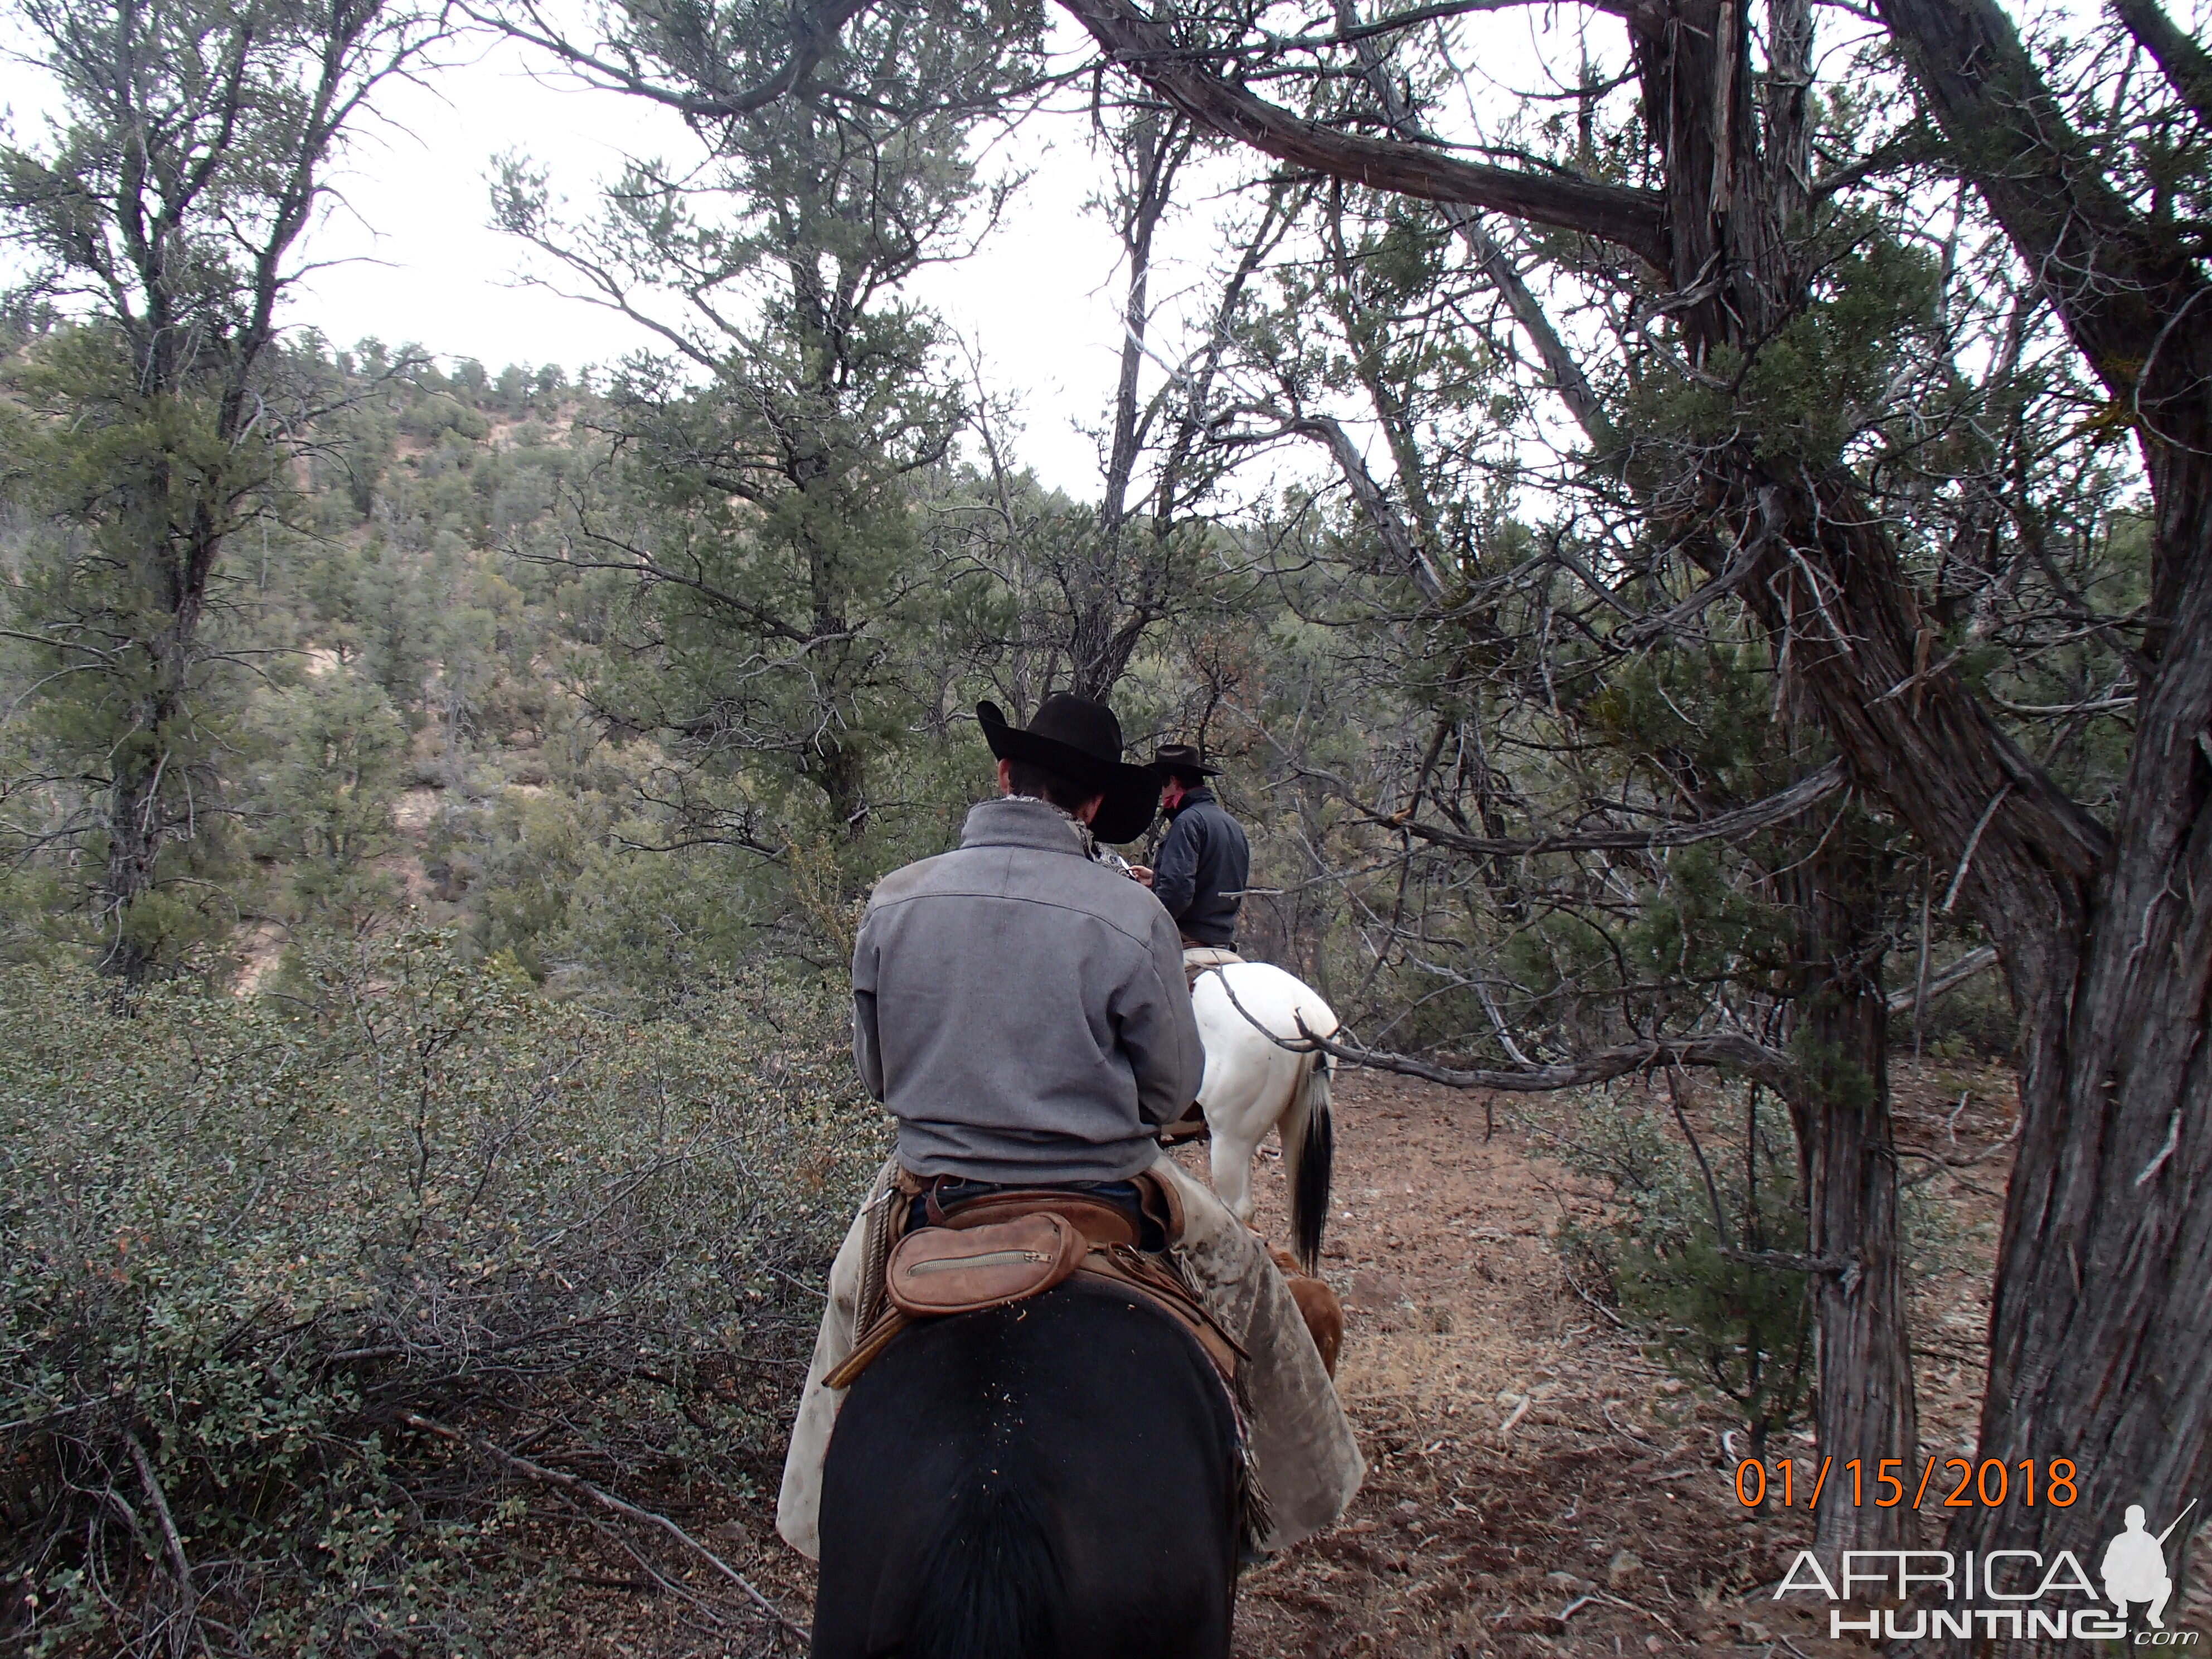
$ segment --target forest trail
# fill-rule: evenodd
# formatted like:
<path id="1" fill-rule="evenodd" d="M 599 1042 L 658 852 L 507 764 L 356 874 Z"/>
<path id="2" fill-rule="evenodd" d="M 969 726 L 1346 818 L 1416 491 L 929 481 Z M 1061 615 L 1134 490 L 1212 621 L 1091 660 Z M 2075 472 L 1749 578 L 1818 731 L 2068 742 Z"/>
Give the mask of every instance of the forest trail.
<path id="1" fill-rule="evenodd" d="M 1347 1304 L 1347 1339 L 1339 1382 L 1370 1465 L 1368 1480 L 1343 1525 L 1243 1577 L 1239 1610 L 1239 1659 L 1313 1655 L 1504 1656 L 1766 1649 L 1771 1637 L 1802 1626 L 1741 1604 L 1744 1593 L 1784 1572 L 1802 1529 L 1744 1510 L 1734 1498 L 1726 1418 L 1643 1355 L 1599 1308 L 1577 1296 L 1548 1241 L 1563 1213 L 1596 1214 L 1596 1188 L 1538 1155 L 1513 1104 L 1399 1077 L 1352 1073 L 1338 1086 L 1336 1194 L 1322 1269 Z M 1285 1231 L 1279 1164 L 1268 1158 L 1259 1179 L 1263 1231 Z"/>
<path id="2" fill-rule="evenodd" d="M 1866 1650 L 1828 1638 L 1825 1603 L 1771 1593 L 1811 1532 L 1803 1512 L 1736 1502 L 1733 1472 L 1747 1449 L 1739 1419 L 1665 1372 L 1575 1285 L 1549 1241 L 1563 1216 L 1599 1214 L 1600 1190 L 1543 1156 L 1547 1123 L 1571 1133 L 1576 1097 L 1485 1097 L 1401 1077 L 1354 1072 L 1339 1082 L 1335 1201 L 1322 1268 L 1347 1303 L 1347 1340 L 1339 1380 L 1371 1470 L 1345 1523 L 1243 1579 L 1237 1659 L 1332 1659 L 1364 1653 L 1430 1659 L 1684 1652 L 1776 1656 Z M 1951 1456 L 1972 1449 L 1983 1383 L 1987 1301 L 2016 1096 L 2000 1066 L 1895 1062 L 1893 1115 L 1917 1234 L 1911 1317 L 1923 1455 Z M 2181 1627 L 2212 1625 L 2205 1545 L 2199 1543 Z M 1285 1231 L 1280 1166 L 1269 1158 L 1258 1180 L 1262 1231 Z M 1794 1453 L 1801 1481 L 1815 1473 L 1809 1431 L 1769 1443 L 1769 1462 Z M 1934 1491 L 1923 1502 L 1923 1540 L 1939 1547 L 1945 1514 Z"/>

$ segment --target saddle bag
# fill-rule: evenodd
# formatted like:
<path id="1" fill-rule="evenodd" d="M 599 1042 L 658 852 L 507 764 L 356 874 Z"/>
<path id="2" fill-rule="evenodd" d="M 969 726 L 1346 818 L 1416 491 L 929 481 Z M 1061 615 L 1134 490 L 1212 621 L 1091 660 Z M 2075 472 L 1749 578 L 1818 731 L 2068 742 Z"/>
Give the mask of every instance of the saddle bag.
<path id="1" fill-rule="evenodd" d="M 1042 1293 L 1060 1284 L 1077 1270 L 1090 1246 L 1085 1236 L 1061 1215 L 1041 1209 L 999 1223 L 959 1228 L 926 1226 L 908 1234 L 890 1251 L 884 1287 L 891 1304 L 910 1318 L 943 1316 L 995 1308 Z"/>
<path id="2" fill-rule="evenodd" d="M 932 1206 L 933 1224 L 909 1232 L 890 1249 L 883 1267 L 881 1296 L 864 1297 L 855 1345 L 842 1363 L 823 1375 L 824 1388 L 848 1388 L 898 1334 L 915 1321 L 998 1308 L 1050 1291 L 1080 1270 L 1134 1294 L 1179 1323 L 1200 1343 L 1232 1392 L 1243 1350 L 1216 1322 L 1170 1257 L 1156 1257 L 1139 1249 L 1136 1224 L 1115 1205 L 1082 1193 L 1048 1189 L 1006 1189 L 942 1212 Z M 1183 1219 L 1173 1188 L 1149 1171 L 1137 1177 L 1140 1206 L 1171 1244 L 1182 1237 Z M 924 1191 L 916 1178 L 913 1196 Z"/>

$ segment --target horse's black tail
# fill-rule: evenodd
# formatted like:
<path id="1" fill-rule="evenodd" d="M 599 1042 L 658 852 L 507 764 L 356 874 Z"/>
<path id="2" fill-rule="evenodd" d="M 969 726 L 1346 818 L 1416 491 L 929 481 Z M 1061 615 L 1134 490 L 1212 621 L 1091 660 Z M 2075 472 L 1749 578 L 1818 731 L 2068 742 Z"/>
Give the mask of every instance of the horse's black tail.
<path id="1" fill-rule="evenodd" d="M 1041 1508 L 1030 1491 L 1001 1480 L 989 1486 L 973 1479 L 956 1503 L 949 1523 L 926 1564 L 908 1638 L 899 1650 L 901 1659 L 1052 1659 L 1053 1638 L 1048 1610 L 1058 1599 L 1058 1566 Z"/>
<path id="2" fill-rule="evenodd" d="M 1333 1170 L 1332 1055 L 1317 1052 L 1311 1055 L 1309 1070 L 1300 1086 L 1305 1091 L 1304 1125 L 1295 1172 L 1291 1198 L 1291 1226 L 1296 1254 L 1305 1273 L 1316 1273 L 1330 1201 Z"/>

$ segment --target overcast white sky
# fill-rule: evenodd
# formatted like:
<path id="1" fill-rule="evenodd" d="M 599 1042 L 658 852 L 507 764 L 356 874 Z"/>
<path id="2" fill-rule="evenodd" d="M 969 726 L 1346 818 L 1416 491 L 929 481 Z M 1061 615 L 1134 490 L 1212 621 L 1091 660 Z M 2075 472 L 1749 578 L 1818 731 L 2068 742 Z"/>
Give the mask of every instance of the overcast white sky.
<path id="1" fill-rule="evenodd" d="M 304 240 L 304 254 L 319 266 L 295 292 L 287 322 L 315 326 L 339 347 L 372 335 L 392 345 L 412 342 L 447 360 L 474 356 L 495 371 L 507 362 L 608 365 L 653 339 L 614 313 L 517 281 L 531 251 L 489 227 L 489 179 L 500 155 L 520 150 L 547 168 L 554 191 L 582 213 L 627 154 L 690 157 L 697 143 L 673 116 L 645 100 L 586 88 L 513 43 L 477 41 L 451 50 L 452 60 L 416 83 L 388 87 L 331 179 L 338 198 Z M 1013 401 L 1021 430 L 1008 447 L 1046 483 L 1095 500 L 1101 467 L 1090 429 L 1103 424 L 1119 362 L 1120 247 L 1102 218 L 1085 207 L 1108 176 L 1081 111 L 1035 116 L 990 153 L 989 165 L 1030 174 L 999 228 L 971 258 L 920 272 L 908 292 L 934 308 L 981 358 L 987 390 Z M 1526 93 L 1571 85 L 1586 46 L 1601 59 L 1619 56 L 1618 23 L 1581 9 L 1530 6 L 1460 21 L 1450 28 L 1464 95 L 1436 110 L 1438 120 L 1468 137 L 1521 107 Z M 1220 191 L 1253 161 L 1241 155 L 1183 175 L 1177 209 L 1158 238 L 1152 289 L 1154 343 L 1172 359 L 1222 258 Z M 52 94 L 43 76 L 5 56 L 9 21 L 0 0 L 0 101 L 18 140 L 39 145 Z M 1089 61 L 1089 37 L 1055 8 L 1052 46 L 1069 66 Z M 1264 489 L 1320 459 L 1295 453 L 1255 471 L 1247 485 Z M 1831 51 L 1845 32 L 1831 24 L 1823 32 Z"/>
<path id="2" fill-rule="evenodd" d="M 581 208 L 626 154 L 690 155 L 696 142 L 671 115 L 642 100 L 581 87 L 505 42 L 477 46 L 419 85 L 392 88 L 333 179 L 343 199 L 307 238 L 306 254 L 322 264 L 298 292 L 288 321 L 316 326 L 340 346 L 372 334 L 392 344 L 411 341 L 447 359 L 472 355 L 495 370 L 505 363 L 608 364 L 650 339 L 620 317 L 515 282 L 526 250 L 489 228 L 489 177 L 498 155 L 520 149 L 549 168 L 555 190 Z M 1119 360 L 1119 247 L 1103 222 L 1083 206 L 1106 177 L 1081 113 L 1035 117 L 994 154 L 994 162 L 1030 173 L 1001 226 L 971 259 L 920 273 L 908 292 L 935 308 L 981 357 L 987 388 L 1015 400 L 1023 428 L 1012 450 L 1047 483 L 1088 499 L 1098 491 L 1097 449 L 1082 428 L 1101 425 Z M 1455 24 L 1467 135 L 1515 109 L 1525 92 L 1571 82 L 1590 29 L 1595 56 L 1618 57 L 1617 23 L 1578 8 L 1524 7 Z M 1201 191 L 1231 176 L 1227 164 L 1184 181 L 1184 205 L 1163 233 L 1154 266 L 1155 339 L 1172 355 L 1183 301 L 1197 298 L 1218 252 L 1218 207 Z M 0 104 L 19 139 L 38 143 L 52 94 L 40 76 L 0 55 Z M 1053 44 L 1072 63 L 1088 58 L 1089 37 L 1055 9 Z M 1822 13 L 1825 51 L 1841 52 L 1861 30 L 1831 11 Z M 2052 0 L 2062 16 L 2094 0 Z M 8 44 L 6 13 L 0 10 L 0 54 Z"/>
<path id="3" fill-rule="evenodd" d="M 519 149 L 548 167 L 554 189 L 581 210 L 626 154 L 691 155 L 696 142 L 672 115 L 641 100 L 585 88 L 511 43 L 477 43 L 418 84 L 389 88 L 331 180 L 341 198 L 305 240 L 304 254 L 319 266 L 297 290 L 287 321 L 317 327 L 337 346 L 374 335 L 391 345 L 412 342 L 447 359 L 474 356 L 495 371 L 506 363 L 608 364 L 652 340 L 622 317 L 517 282 L 528 250 L 489 227 L 489 179 L 499 155 Z M 1082 113 L 1036 115 L 992 152 L 991 163 L 1030 174 L 998 229 L 969 260 L 920 272 L 908 291 L 936 309 L 981 357 L 987 389 L 1013 400 L 1021 429 L 1012 453 L 1048 485 L 1095 499 L 1101 466 L 1089 429 L 1102 425 L 1119 362 L 1120 247 L 1103 221 L 1084 206 L 1107 177 Z M 1238 161 L 1184 174 L 1181 205 L 1158 239 L 1152 290 L 1155 342 L 1174 356 L 1177 317 L 1203 300 L 1204 280 L 1219 250 L 1219 204 L 1204 192 L 1227 184 Z M 1480 49 L 1461 64 L 1474 88 L 1500 91 L 1495 76 L 1541 85 L 1547 59 L 1572 67 L 1578 44 L 1540 9 L 1478 20 Z M 41 76 L 0 56 L 0 101 L 19 141 L 39 144 L 52 92 Z M 1054 10 L 1053 46 L 1070 64 L 1087 61 L 1091 44 L 1078 26 Z"/>
<path id="4" fill-rule="evenodd" d="M 675 118 L 642 100 L 586 88 L 533 65 L 517 47 L 501 42 L 381 99 L 382 120 L 363 130 L 333 181 L 343 199 L 307 240 L 307 254 L 321 265 L 298 290 L 288 321 L 316 326 L 339 346 L 374 335 L 392 344 L 412 341 L 444 357 L 477 356 L 495 370 L 507 362 L 605 364 L 649 342 L 640 329 L 612 313 L 515 283 L 526 250 L 488 226 L 488 179 L 497 155 L 520 149 L 549 167 L 555 189 L 581 207 L 626 153 L 687 155 L 696 143 Z M 1118 246 L 1104 222 L 1082 207 L 1104 176 L 1080 115 L 1035 118 L 994 159 L 1032 173 L 1002 226 L 974 258 L 921 273 L 908 291 L 939 311 L 981 353 L 988 386 L 1016 398 L 1023 426 L 1014 453 L 1047 483 L 1086 498 L 1097 492 L 1097 448 L 1078 427 L 1098 425 L 1118 368 Z M 0 95 L 19 140 L 37 143 L 51 93 L 20 64 L 0 63 Z M 1203 214 L 1185 216 L 1171 242 L 1203 266 L 1209 240 Z M 1079 51 L 1084 39 L 1062 20 L 1064 44 Z"/>

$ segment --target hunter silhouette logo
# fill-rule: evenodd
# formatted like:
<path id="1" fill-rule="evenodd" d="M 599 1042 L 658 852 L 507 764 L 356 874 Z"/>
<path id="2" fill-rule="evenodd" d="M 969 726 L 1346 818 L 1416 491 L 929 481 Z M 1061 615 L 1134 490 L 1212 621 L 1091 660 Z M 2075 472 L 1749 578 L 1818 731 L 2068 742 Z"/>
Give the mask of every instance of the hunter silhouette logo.
<path id="1" fill-rule="evenodd" d="M 2148 1602 L 2148 1622 L 2153 1629 L 2164 1629 L 2162 1613 L 2172 1589 L 2163 1554 L 2163 1544 L 2196 1504 L 2194 1498 L 2165 1530 L 2153 1537 L 2146 1529 L 2146 1512 L 2141 1504 L 2129 1506 L 2124 1514 L 2124 1530 L 2110 1540 L 2101 1561 L 2100 1574 L 2107 1598 L 2124 1621 L 2130 1602 Z"/>

